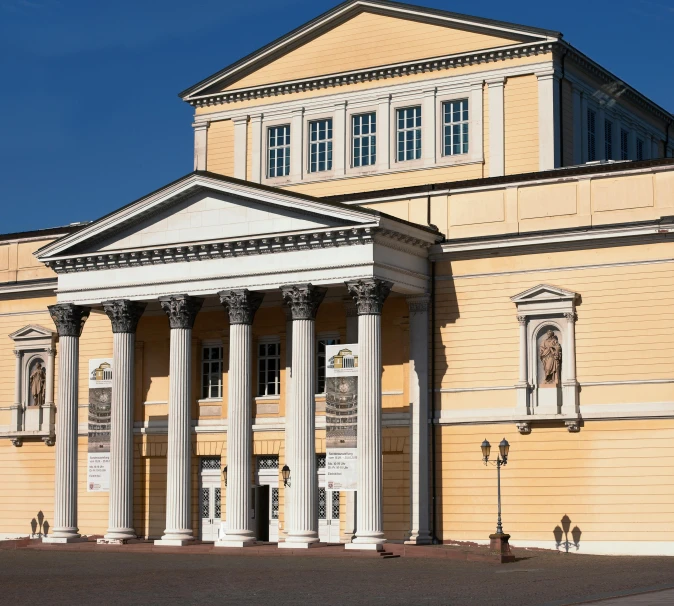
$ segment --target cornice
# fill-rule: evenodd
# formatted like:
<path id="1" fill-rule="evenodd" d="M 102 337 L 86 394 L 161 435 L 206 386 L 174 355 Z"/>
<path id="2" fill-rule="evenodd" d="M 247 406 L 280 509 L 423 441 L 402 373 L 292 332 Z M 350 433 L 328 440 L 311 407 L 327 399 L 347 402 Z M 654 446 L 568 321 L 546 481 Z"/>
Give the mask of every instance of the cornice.
<path id="1" fill-rule="evenodd" d="M 497 62 L 553 52 L 556 42 L 536 42 L 512 45 L 479 51 L 451 54 L 428 58 L 342 72 L 308 78 L 293 80 L 202 95 L 193 97 L 186 101 L 194 107 L 206 107 L 268 97 L 276 97 L 301 92 L 341 87 L 370 81 L 383 80 L 436 71 L 444 71 L 471 65 Z"/>
<path id="2" fill-rule="evenodd" d="M 48 260 L 43 262 L 58 274 L 128 267 L 154 265 L 181 262 L 192 262 L 213 259 L 258 255 L 336 247 L 370 244 L 376 241 L 417 255 L 426 256 L 425 250 L 431 247 L 430 242 L 389 230 L 371 226 L 335 230 L 315 231 L 308 233 L 239 239 L 156 248 L 67 257 Z"/>

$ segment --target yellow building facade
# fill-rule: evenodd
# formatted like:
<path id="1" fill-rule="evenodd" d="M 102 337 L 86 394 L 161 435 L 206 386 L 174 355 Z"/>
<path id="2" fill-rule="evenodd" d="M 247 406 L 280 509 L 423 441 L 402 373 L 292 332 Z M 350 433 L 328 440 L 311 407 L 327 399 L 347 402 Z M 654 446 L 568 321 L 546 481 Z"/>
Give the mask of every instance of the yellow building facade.
<path id="1" fill-rule="evenodd" d="M 355 549 L 381 549 L 385 541 L 488 541 L 496 520 L 496 472 L 483 462 L 479 444 L 507 439 L 511 450 L 502 474 L 503 523 L 513 545 L 607 554 L 674 554 L 674 470 L 667 452 L 674 432 L 674 173 L 672 116 L 550 31 L 380 0 L 350 0 L 180 94 L 194 109 L 194 172 L 90 224 L 0 236 L 0 425 L 0 538 L 44 534 L 46 541 L 67 542 L 92 534 L 111 544 L 137 536 L 172 545 L 199 539 L 231 547 L 262 539 L 297 548 L 319 541 L 340 542 Z M 358 344 L 358 491 L 332 490 L 326 447 L 326 347 Z"/>

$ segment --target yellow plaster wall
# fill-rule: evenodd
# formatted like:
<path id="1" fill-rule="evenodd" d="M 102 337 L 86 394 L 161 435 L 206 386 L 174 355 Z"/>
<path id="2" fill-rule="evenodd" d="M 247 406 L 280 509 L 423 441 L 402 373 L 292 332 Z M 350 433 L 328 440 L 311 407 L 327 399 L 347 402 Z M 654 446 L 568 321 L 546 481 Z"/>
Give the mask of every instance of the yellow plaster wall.
<path id="1" fill-rule="evenodd" d="M 230 119 L 212 122 L 207 132 L 207 169 L 213 172 L 229 176 L 234 176 L 234 124 Z"/>
<path id="2" fill-rule="evenodd" d="M 511 443 L 508 465 L 502 471 L 502 499 L 504 531 L 512 534 L 511 545 L 523 541 L 543 542 L 554 549 L 555 528 L 562 525 L 562 517 L 569 516 L 572 530 L 580 531 L 579 553 L 583 553 L 585 543 L 593 541 L 642 541 L 671 542 L 674 538 L 674 468 L 670 462 L 673 455 L 674 420 L 654 420 L 586 422 L 579 433 L 570 433 L 563 427 L 535 427 L 529 435 L 520 435 L 514 425 L 443 426 L 437 430 L 438 529 L 443 540 L 487 540 L 496 523 L 496 470 L 491 466 L 485 468 L 481 460 L 480 444 L 486 437 L 492 444 L 492 453 L 503 436 Z"/>
<path id="3" fill-rule="evenodd" d="M 516 43 L 511 39 L 381 15 L 368 12 L 362 12 L 349 20 L 226 87 L 224 90 L 236 89 L 341 72 L 411 60 L 492 48 Z"/>
<path id="4" fill-rule="evenodd" d="M 504 95 L 504 124 L 505 174 L 512 174 L 539 171 L 538 108 L 538 83 L 537 78 L 534 74 L 524 76 L 508 78 L 505 84 Z"/>
<path id="5" fill-rule="evenodd" d="M 0 241 L 0 284 L 47 278 L 55 278 L 56 274 L 51 270 L 40 263 L 34 256 L 33 252 L 53 241 L 53 238 L 41 240 L 12 240 Z"/>

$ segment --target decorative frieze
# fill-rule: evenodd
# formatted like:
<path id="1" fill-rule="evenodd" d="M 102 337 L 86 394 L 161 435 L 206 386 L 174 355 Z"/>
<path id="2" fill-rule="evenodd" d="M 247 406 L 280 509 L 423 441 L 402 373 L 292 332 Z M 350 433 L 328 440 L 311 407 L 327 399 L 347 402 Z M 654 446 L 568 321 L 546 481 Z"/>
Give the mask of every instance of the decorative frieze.
<path id="1" fill-rule="evenodd" d="M 135 333 L 137 328 L 138 323 L 148 303 L 126 300 L 113 300 L 103 302 L 103 307 L 111 322 L 113 333 Z"/>
<path id="2" fill-rule="evenodd" d="M 319 306 L 325 296 L 327 289 L 313 286 L 312 284 L 301 284 L 299 285 L 289 285 L 281 287 L 283 297 L 287 305 L 290 307 L 293 320 L 314 320 Z"/>
<path id="3" fill-rule="evenodd" d="M 358 315 L 380 315 L 383 307 L 384 302 L 390 293 L 393 283 L 384 280 L 376 279 L 368 279 L 345 283 L 355 302 L 358 310 Z"/>
<path id="4" fill-rule="evenodd" d="M 80 338 L 84 324 L 90 313 L 90 308 L 76 305 L 71 303 L 64 303 L 47 306 L 56 327 L 60 337 L 68 336 Z"/>
<path id="5" fill-rule="evenodd" d="M 223 291 L 218 293 L 221 302 L 228 311 L 230 325 L 241 324 L 252 325 L 254 317 L 264 298 L 264 293 L 252 292 L 246 289 L 239 290 Z"/>
<path id="6" fill-rule="evenodd" d="M 183 294 L 159 298 L 159 302 L 162 308 L 169 318 L 169 324 L 171 329 L 192 329 L 197 315 L 202 306 L 204 301 L 202 298 L 198 298 Z"/>

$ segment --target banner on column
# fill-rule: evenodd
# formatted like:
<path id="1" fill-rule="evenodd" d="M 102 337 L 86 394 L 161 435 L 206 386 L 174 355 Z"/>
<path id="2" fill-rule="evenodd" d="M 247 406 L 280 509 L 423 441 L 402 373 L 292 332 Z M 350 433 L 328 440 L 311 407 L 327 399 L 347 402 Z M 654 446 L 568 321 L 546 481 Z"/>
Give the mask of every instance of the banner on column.
<path id="1" fill-rule="evenodd" d="M 87 492 L 109 492 L 110 456 L 111 404 L 113 363 L 113 359 L 89 359 L 89 398 L 88 421 L 88 449 Z"/>
<path id="2" fill-rule="evenodd" d="M 326 345 L 326 485 L 328 489 L 343 491 L 357 491 L 357 424 L 358 402 L 357 396 L 358 388 L 358 344 Z"/>

